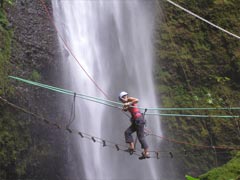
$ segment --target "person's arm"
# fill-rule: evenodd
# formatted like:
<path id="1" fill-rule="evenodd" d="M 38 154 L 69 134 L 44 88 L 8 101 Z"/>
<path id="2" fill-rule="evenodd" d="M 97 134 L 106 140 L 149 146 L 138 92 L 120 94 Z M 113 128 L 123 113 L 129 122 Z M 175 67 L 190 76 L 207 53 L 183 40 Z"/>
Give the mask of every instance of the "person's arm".
<path id="1" fill-rule="evenodd" d="M 139 102 L 139 100 L 138 99 L 133 97 L 129 97 L 128 99 L 128 103 L 130 103 L 127 105 L 132 106 L 130 105 L 135 104 Z"/>
<path id="2" fill-rule="evenodd" d="M 139 102 L 140 101 L 136 98 L 132 97 L 128 97 L 128 99 L 126 103 L 124 103 L 123 110 L 126 111 L 128 110 L 129 106 L 132 106 L 130 105 L 135 104 Z"/>

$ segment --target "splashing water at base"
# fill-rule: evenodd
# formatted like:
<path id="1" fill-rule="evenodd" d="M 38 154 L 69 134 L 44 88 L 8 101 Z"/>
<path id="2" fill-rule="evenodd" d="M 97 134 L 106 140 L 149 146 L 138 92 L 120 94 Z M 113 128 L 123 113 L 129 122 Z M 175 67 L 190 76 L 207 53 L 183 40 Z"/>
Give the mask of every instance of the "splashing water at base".
<path id="1" fill-rule="evenodd" d="M 153 58 L 153 47 L 152 43 L 154 23 L 154 1 L 140 0 L 106 0 L 102 1 L 92 0 L 52 0 L 55 23 L 61 35 L 66 41 L 72 52 L 84 68 L 111 99 L 116 101 L 120 91 L 127 91 L 129 95 L 139 99 L 139 106 L 146 107 L 157 107 L 152 74 Z M 99 145 L 83 139 L 77 138 L 72 140 L 76 143 L 70 151 L 72 158 L 75 174 L 73 178 L 92 179 L 159 179 L 161 171 L 161 167 L 159 161 L 154 159 L 139 161 L 137 156 L 131 156 L 127 153 L 108 148 L 104 148 Z M 120 144 L 125 144 L 124 136 L 124 132 L 130 124 L 128 117 L 123 114 L 120 110 L 107 107 L 103 105 L 78 99 L 76 102 L 75 122 L 71 125 L 80 131 Z M 106 98 L 95 86 L 76 62 L 76 61 L 64 47 L 63 43 L 60 41 L 62 47 L 64 79 L 66 87 L 80 93 L 92 96 Z M 161 134 L 160 127 L 160 120 L 154 117 L 148 117 L 148 126 L 155 134 Z M 150 150 L 155 148 L 159 148 L 159 140 L 147 137 Z M 66 111 L 70 112 L 70 106 Z M 137 148 L 140 149 L 139 142 Z"/>

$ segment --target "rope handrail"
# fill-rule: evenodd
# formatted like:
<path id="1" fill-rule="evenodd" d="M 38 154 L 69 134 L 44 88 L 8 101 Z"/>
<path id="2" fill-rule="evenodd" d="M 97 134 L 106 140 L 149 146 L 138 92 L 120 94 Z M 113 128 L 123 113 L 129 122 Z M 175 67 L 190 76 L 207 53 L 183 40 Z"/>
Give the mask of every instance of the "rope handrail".
<path id="1" fill-rule="evenodd" d="M 240 116 L 226 115 L 202 115 L 196 114 L 192 115 L 188 114 L 168 114 L 152 113 L 144 113 L 147 115 L 152 115 L 163 116 L 167 116 L 182 117 L 191 117 L 206 118 L 239 118 Z"/>
<path id="2" fill-rule="evenodd" d="M 57 87 L 51 86 L 44 84 L 32 81 L 17 77 L 13 76 L 8 76 L 11 78 L 20 81 L 36 86 L 51 90 L 57 92 L 69 95 L 78 97 L 82 99 L 87 100 L 98 103 L 115 108 L 122 109 L 123 103 L 121 103 L 113 101 L 103 99 L 85 95 L 77 93 L 74 92 L 69 90 L 63 89 Z M 239 116 L 221 115 L 198 115 L 178 114 L 171 114 L 153 113 L 144 113 L 147 115 L 152 115 L 176 117 L 176 116 L 189 117 L 201 117 L 228 118 L 239 118 Z M 160 110 L 158 111 L 165 110 L 203 110 L 200 108 L 155 108 L 147 108 L 139 107 L 139 109 L 150 110 Z M 221 108 L 222 111 L 222 109 L 235 110 L 240 110 L 240 107 L 236 107 L 234 108 Z M 220 108 L 204 108 L 204 110 L 220 110 Z"/>

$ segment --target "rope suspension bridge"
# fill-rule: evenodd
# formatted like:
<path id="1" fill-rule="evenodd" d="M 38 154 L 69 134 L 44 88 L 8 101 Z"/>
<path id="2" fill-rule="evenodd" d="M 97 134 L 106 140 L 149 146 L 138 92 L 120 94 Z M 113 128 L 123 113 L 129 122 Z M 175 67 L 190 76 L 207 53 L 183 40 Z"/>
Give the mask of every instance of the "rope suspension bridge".
<path id="1" fill-rule="evenodd" d="M 107 146 L 113 148 L 117 149 L 117 151 L 124 151 L 128 148 L 126 146 L 116 143 L 88 134 L 87 133 L 78 131 L 79 130 L 70 129 L 70 125 L 72 118 L 70 118 L 70 123 L 65 126 L 61 126 L 57 123 L 53 123 L 49 120 L 41 116 L 28 111 L 28 110 L 19 107 L 15 105 L 0 97 L 0 99 L 11 106 L 31 115 L 56 128 L 65 130 L 72 134 L 78 134 L 82 138 L 86 138 L 94 142 L 102 144 L 103 147 Z M 83 100 L 90 101 L 104 105 L 114 108 L 122 109 L 123 104 L 118 102 L 108 100 L 81 94 L 68 90 L 57 87 L 52 86 L 36 82 L 13 76 L 9 76 L 10 78 L 29 84 L 42 88 L 44 88 L 55 92 L 64 94 L 74 96 L 74 100 L 77 97 Z M 189 146 L 202 149 L 211 149 L 215 151 L 216 149 L 221 150 L 240 150 L 240 147 L 236 146 L 237 147 L 230 147 L 225 145 L 223 146 L 210 146 L 190 143 L 184 142 L 169 138 L 154 134 L 155 133 L 149 133 L 148 135 L 173 143 L 181 145 Z M 171 151 L 149 150 L 152 154 L 151 158 L 155 158 L 160 159 L 160 154 L 166 155 L 163 157 L 168 157 L 173 158 L 173 152 Z M 216 115 L 212 117 L 233 118 L 240 117 L 238 116 L 220 116 Z M 219 108 L 221 109 L 240 110 L 240 107 L 236 107 L 232 108 L 230 107 L 228 108 Z M 187 108 L 173 108 L 173 110 L 190 110 Z M 140 150 L 137 149 L 134 155 L 141 156 Z M 159 110 L 157 111 L 165 110 L 165 108 L 153 108 L 150 110 Z M 188 155 L 190 151 L 181 152 L 184 156 Z M 208 108 L 211 110 L 220 110 L 217 108 Z M 202 108 L 194 108 L 193 110 L 202 110 Z M 170 116 L 176 116 L 176 114 L 167 114 Z M 167 110 L 171 110 L 171 108 L 167 108 Z M 207 108 L 203 108 L 203 110 L 209 109 Z M 149 109 L 141 107 L 143 109 Z M 198 117 L 200 116 L 195 116 Z"/>
<path id="2" fill-rule="evenodd" d="M 162 139 L 173 143 L 194 146 L 201 149 L 195 149 L 179 151 L 173 150 L 169 151 L 165 150 L 151 150 L 149 151 L 151 154 L 150 158 L 154 159 L 167 158 L 178 158 L 190 156 L 201 156 L 203 150 L 210 150 L 210 152 L 215 154 L 220 154 L 227 153 L 232 150 L 240 150 L 240 147 L 217 146 L 206 146 L 177 141 L 172 139 L 161 136 L 160 136 L 153 134 L 149 134 Z M 0 99 L 3 103 L 7 104 L 12 107 L 32 116 L 51 127 L 54 128 L 61 130 L 64 130 L 69 133 L 72 134 L 78 135 L 79 137 L 83 139 L 84 138 L 95 143 L 102 145 L 102 147 L 107 147 L 112 149 L 116 149 L 118 151 L 126 152 L 127 146 L 98 137 L 89 134 L 84 132 L 73 129 L 70 129 L 69 126 L 63 126 L 48 119 L 43 117 L 43 116 L 32 112 L 26 109 L 16 105 L 3 98 L 0 95 Z M 132 155 L 134 155 L 140 157 L 141 155 L 141 150 L 137 149 L 136 150 Z M 222 150 L 226 151 L 216 152 L 216 149 Z"/>

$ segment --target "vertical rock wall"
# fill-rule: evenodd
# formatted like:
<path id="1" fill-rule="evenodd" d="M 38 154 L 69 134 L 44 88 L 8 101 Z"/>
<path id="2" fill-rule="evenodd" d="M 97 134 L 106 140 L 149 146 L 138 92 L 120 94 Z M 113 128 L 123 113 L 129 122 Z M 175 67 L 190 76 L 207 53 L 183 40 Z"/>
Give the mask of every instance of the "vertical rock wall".
<path id="1" fill-rule="evenodd" d="M 57 34 L 44 8 L 39 0 L 16 0 L 13 6 L 8 6 L 7 8 L 8 18 L 10 22 L 9 28 L 13 28 L 14 34 L 12 45 L 12 52 L 10 62 L 11 66 L 10 75 L 12 75 L 55 86 L 59 86 L 61 84 L 61 80 L 58 57 L 59 51 L 57 39 Z M 65 162 L 66 142 L 64 131 L 59 130 L 38 121 L 35 117 L 23 113 L 21 120 L 30 122 L 29 130 L 30 132 L 31 140 L 27 154 L 28 158 L 26 173 L 23 177 L 30 179 L 65 179 L 64 174 L 66 172 L 64 166 Z M 49 119 L 53 122 L 64 125 L 64 117 L 62 117 L 60 108 L 59 107 L 59 95 L 55 93 L 41 88 L 37 88 L 27 84 L 17 82 L 13 80 L 10 84 L 14 84 L 15 90 L 14 96 L 11 101 L 28 110 Z M 50 0 L 45 0 L 45 2 L 51 14 L 51 4 Z"/>

